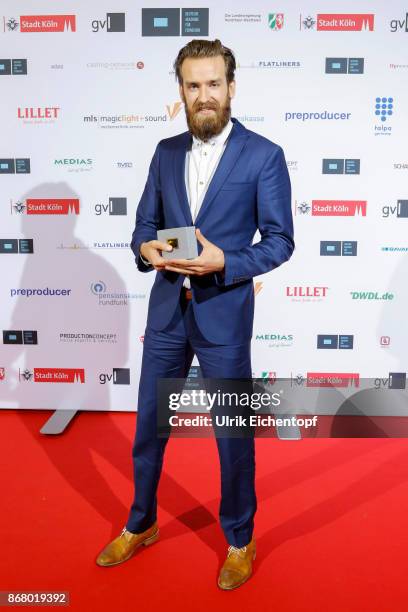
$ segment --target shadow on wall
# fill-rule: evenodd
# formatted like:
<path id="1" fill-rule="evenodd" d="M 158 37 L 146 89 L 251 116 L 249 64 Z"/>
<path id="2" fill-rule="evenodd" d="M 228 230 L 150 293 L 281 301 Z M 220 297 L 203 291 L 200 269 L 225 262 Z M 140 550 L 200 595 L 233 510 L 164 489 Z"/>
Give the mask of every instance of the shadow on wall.
<path id="1" fill-rule="evenodd" d="M 38 344 L 9 346 L 9 350 L 13 352 L 13 363 L 18 361 L 19 367 L 8 373 L 9 387 L 13 388 L 10 399 L 20 407 L 28 407 L 26 398 L 30 398 L 29 406 L 38 408 L 81 409 L 110 409 L 109 386 L 99 384 L 99 373 L 113 367 L 122 367 L 128 362 L 130 313 L 128 306 L 99 306 L 99 296 L 93 292 L 94 283 L 106 284 L 107 291 L 126 292 L 125 282 L 108 261 L 88 248 L 75 234 L 77 214 L 59 215 L 21 215 L 21 231 L 25 238 L 34 238 L 34 255 L 25 255 L 25 265 L 19 281 L 13 289 L 67 289 L 67 295 L 32 296 L 16 295 L 9 329 L 38 331 Z M 21 374 L 25 369 L 32 373 L 34 368 L 85 368 L 86 384 L 41 384 L 25 379 Z M 79 198 L 67 183 L 44 183 L 24 194 L 20 201 L 43 198 Z M 115 342 L 74 342 L 63 334 L 116 334 Z"/>
<path id="2" fill-rule="evenodd" d="M 13 289 L 66 289 L 71 291 L 67 296 L 32 296 L 16 295 L 9 330 L 38 330 L 38 345 L 8 346 L 14 369 L 8 367 L 6 385 L 2 385 L 2 400 L 14 406 L 25 407 L 85 410 L 109 410 L 111 405 L 109 385 L 99 383 L 99 373 L 127 365 L 129 349 L 129 324 L 130 314 L 128 306 L 99 306 L 99 297 L 92 292 L 92 284 L 102 281 L 109 291 L 126 292 L 124 280 L 108 261 L 88 248 L 75 234 L 78 215 L 28 215 L 23 212 L 21 216 L 21 232 L 24 237 L 34 239 L 34 255 L 25 255 L 25 265 L 20 279 Z M 45 412 L 28 419 L 22 411 L 19 416 L 30 434 L 38 443 L 67 482 L 92 504 L 107 521 L 123 521 L 128 513 L 95 466 L 92 457 L 94 450 L 130 477 L 131 473 L 131 443 L 115 426 L 111 418 L 101 419 L 95 415 L 93 435 L 85 439 L 75 434 L 75 426 L 61 436 L 51 439 L 38 433 L 45 420 Z M 31 375 L 35 368 L 85 368 L 85 384 L 50 384 L 34 383 Z M 23 195 L 19 201 L 24 203 L 29 198 L 79 198 L 66 182 L 55 183 L 42 183 Z M 115 343 L 64 341 L 62 334 L 91 333 L 116 334 Z M 111 444 L 118 445 L 121 450 L 120 456 L 109 448 Z"/>

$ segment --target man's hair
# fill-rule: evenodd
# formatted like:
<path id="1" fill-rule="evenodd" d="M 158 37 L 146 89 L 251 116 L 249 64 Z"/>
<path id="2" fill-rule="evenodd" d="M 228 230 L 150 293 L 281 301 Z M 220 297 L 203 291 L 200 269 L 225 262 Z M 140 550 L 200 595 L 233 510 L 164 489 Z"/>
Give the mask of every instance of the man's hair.
<path id="1" fill-rule="evenodd" d="M 236 62 L 232 50 L 224 46 L 218 38 L 213 41 L 209 40 L 193 39 L 180 50 L 174 64 L 175 73 L 179 84 L 182 84 L 181 68 L 183 61 L 187 58 L 200 58 L 222 56 L 225 63 L 227 84 L 233 81 L 236 67 Z"/>

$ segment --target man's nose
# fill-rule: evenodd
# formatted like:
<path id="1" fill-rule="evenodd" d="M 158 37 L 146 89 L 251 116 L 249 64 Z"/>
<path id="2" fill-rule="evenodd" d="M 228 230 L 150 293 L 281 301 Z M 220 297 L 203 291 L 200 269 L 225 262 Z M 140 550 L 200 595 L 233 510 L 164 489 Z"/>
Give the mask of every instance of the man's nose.
<path id="1" fill-rule="evenodd" d="M 209 95 L 208 90 L 206 86 L 201 86 L 198 93 L 198 100 L 200 103 L 204 103 L 209 101 Z"/>

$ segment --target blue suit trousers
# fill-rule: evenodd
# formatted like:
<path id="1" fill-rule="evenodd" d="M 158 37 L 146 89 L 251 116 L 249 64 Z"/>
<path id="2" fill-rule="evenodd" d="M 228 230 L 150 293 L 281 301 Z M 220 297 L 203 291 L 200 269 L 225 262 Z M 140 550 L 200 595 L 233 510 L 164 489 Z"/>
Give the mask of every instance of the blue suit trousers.
<path id="1" fill-rule="evenodd" d="M 200 365 L 203 378 L 252 378 L 250 341 L 240 344 L 219 345 L 206 340 L 196 323 L 191 301 L 186 301 L 183 291 L 173 317 L 165 329 L 156 331 L 147 327 L 145 332 L 139 392 L 136 433 L 132 451 L 135 492 L 126 527 L 130 532 L 139 533 L 149 528 L 157 520 L 157 491 L 168 437 L 157 438 L 157 378 L 186 378 L 195 354 Z M 257 505 L 255 490 L 255 446 L 253 437 L 232 438 L 216 437 L 221 470 L 221 500 L 219 509 L 220 523 L 228 543 L 241 548 L 251 542 Z M 191 458 L 185 457 L 186 464 Z"/>

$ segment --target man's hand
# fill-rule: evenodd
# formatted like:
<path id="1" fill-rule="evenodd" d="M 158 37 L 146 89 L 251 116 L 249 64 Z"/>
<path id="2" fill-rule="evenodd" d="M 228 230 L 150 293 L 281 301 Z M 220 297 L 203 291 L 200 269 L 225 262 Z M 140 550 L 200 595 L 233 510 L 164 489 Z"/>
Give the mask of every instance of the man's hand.
<path id="1" fill-rule="evenodd" d="M 172 246 L 166 243 L 156 240 L 152 240 L 150 241 L 142 243 L 139 250 L 141 255 L 152 264 L 155 270 L 163 270 L 167 261 L 161 256 L 160 251 L 172 251 Z"/>
<path id="2" fill-rule="evenodd" d="M 196 275 L 201 276 L 215 272 L 219 272 L 223 270 L 225 265 L 224 252 L 218 247 L 205 238 L 199 229 L 196 229 L 196 237 L 203 247 L 201 254 L 197 257 L 193 259 L 166 259 L 164 269 L 188 275 Z"/>

